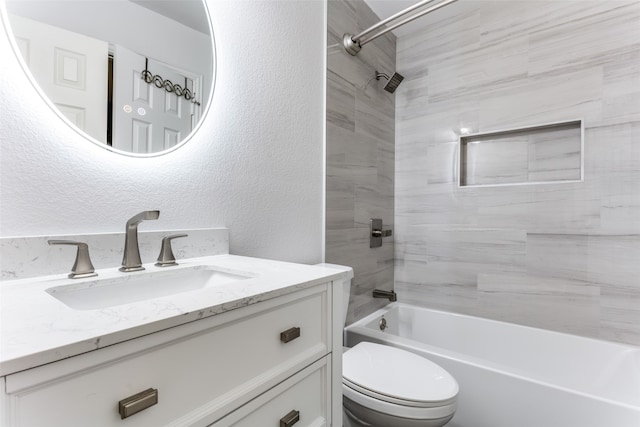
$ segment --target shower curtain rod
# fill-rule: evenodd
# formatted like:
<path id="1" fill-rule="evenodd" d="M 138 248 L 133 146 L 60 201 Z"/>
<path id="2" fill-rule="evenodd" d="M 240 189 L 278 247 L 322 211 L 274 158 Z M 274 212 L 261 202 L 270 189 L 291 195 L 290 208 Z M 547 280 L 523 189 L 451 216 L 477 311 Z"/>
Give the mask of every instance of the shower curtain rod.
<path id="1" fill-rule="evenodd" d="M 434 5 L 389 26 L 387 24 L 412 12 L 436 0 L 423 0 L 381 21 L 356 35 L 349 34 L 345 34 L 343 38 L 343 44 L 346 51 L 350 54 L 354 56 L 361 50 L 362 46 L 385 34 L 386 33 L 395 29 L 425 15 L 456 1 L 458 0 L 446 0 L 438 4 Z M 382 27 L 381 31 L 374 32 Z M 368 34 L 375 33 L 372 35 Z"/>

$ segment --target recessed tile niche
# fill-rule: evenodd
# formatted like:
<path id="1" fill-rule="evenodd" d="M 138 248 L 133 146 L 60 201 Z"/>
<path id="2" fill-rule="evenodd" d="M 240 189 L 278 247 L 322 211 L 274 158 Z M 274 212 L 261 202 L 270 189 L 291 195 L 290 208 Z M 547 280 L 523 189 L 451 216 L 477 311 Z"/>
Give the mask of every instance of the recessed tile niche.
<path id="1" fill-rule="evenodd" d="M 496 131 L 471 135 L 461 135 L 459 143 L 459 187 L 484 186 L 517 185 L 575 181 L 583 180 L 583 120 L 575 120 L 514 129 Z"/>

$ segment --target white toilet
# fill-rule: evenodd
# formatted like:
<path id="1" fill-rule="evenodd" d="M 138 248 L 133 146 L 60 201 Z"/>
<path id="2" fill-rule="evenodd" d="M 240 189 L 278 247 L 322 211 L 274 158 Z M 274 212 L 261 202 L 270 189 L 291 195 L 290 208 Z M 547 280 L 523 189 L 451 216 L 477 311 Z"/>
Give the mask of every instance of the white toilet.
<path id="1" fill-rule="evenodd" d="M 454 415 L 459 387 L 455 379 L 441 367 L 425 358 L 395 347 L 367 342 L 361 342 L 352 348 L 343 350 L 343 377 L 342 381 L 344 416 L 343 427 L 440 427 L 445 425 Z M 349 271 L 350 275 L 343 284 L 343 319 L 345 324 L 353 272 L 349 267 L 327 264 L 321 264 L 328 267 Z"/>

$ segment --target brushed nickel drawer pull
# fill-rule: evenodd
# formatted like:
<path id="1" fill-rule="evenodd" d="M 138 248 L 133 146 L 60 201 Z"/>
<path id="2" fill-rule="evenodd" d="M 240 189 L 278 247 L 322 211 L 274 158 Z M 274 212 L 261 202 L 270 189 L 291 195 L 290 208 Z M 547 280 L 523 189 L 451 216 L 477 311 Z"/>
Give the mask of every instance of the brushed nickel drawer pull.
<path id="1" fill-rule="evenodd" d="M 297 423 L 299 421 L 300 417 L 299 418 L 300 412 L 296 410 L 293 410 L 290 412 L 282 418 L 280 420 L 280 427 L 290 427 Z"/>
<path id="2" fill-rule="evenodd" d="M 300 337 L 300 328 L 298 327 L 293 327 L 285 331 L 280 333 L 280 339 L 283 343 L 287 343 L 299 337 Z"/>
<path id="3" fill-rule="evenodd" d="M 129 417 L 145 409 L 158 403 L 158 390 L 156 389 L 150 388 L 141 392 L 119 401 L 119 411 L 122 420 Z"/>

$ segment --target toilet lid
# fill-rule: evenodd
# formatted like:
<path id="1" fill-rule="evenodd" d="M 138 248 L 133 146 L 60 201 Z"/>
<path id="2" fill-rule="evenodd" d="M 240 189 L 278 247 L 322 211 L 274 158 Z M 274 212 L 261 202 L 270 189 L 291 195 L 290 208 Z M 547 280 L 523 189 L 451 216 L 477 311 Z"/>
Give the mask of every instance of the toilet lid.
<path id="1" fill-rule="evenodd" d="M 343 381 L 346 385 L 372 397 L 394 403 L 405 404 L 409 406 L 431 406 L 435 403 L 441 403 L 450 401 L 456 397 L 458 392 L 458 385 L 455 379 L 441 367 L 425 358 L 398 348 L 367 342 L 361 342 L 343 354 Z"/>

